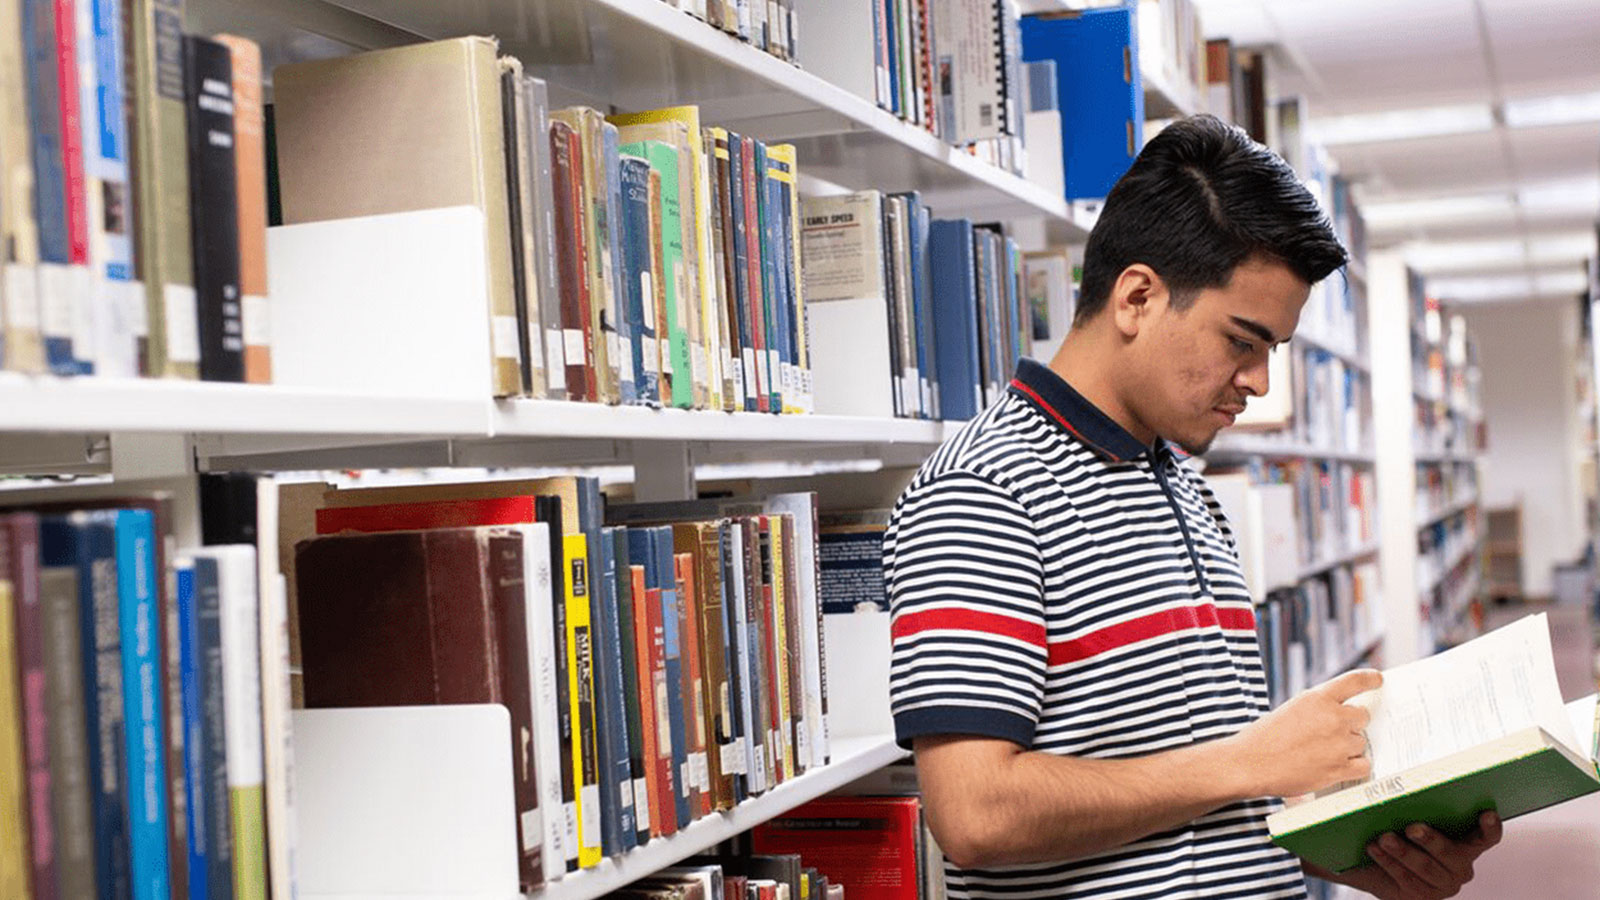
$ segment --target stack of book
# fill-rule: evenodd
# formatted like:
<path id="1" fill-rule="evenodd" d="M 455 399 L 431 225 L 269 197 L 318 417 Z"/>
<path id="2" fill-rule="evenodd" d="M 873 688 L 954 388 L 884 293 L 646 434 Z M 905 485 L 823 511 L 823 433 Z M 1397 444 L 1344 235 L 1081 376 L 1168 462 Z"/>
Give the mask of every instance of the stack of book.
<path id="1" fill-rule="evenodd" d="M 266 382 L 271 380 L 266 275 L 266 175 L 259 47 L 244 38 L 184 36 L 182 0 L 109 0 L 93 3 L 8 3 L 0 7 L 0 155 L 0 368 L 19 372 Z"/>
<path id="2" fill-rule="evenodd" d="M 284 223 L 305 223 L 461 205 L 483 212 L 493 360 L 493 395 L 764 412 L 802 412 L 810 409 L 810 350 L 799 274 L 797 173 L 794 146 L 766 144 L 720 128 L 702 128 L 697 106 L 609 117 L 586 106 L 551 111 L 545 82 L 528 76 L 488 38 L 467 37 L 279 67 L 274 73 L 277 178 Z"/>
<path id="3" fill-rule="evenodd" d="M 814 494 L 780 494 L 760 499 L 618 506 L 607 510 L 593 478 L 560 477 L 551 479 L 340 490 L 317 484 L 294 485 L 296 508 L 313 507 L 316 536 L 288 537 L 306 707 L 394 706 L 448 703 L 502 703 L 510 709 L 523 884 L 532 887 L 677 832 L 699 818 L 734 806 L 828 762 Z"/>
<path id="4" fill-rule="evenodd" d="M 1012 173 L 1021 174 L 1026 170 L 1022 123 L 1024 109 L 1018 9 L 1014 0 L 955 0 L 946 3 L 927 0 L 822 0 L 806 20 L 807 32 L 798 57 L 804 66 L 897 117 Z"/>
<path id="5" fill-rule="evenodd" d="M 1019 359 L 1032 351 L 1031 320 L 1024 310 L 1022 253 L 997 224 L 975 225 L 968 219 L 934 220 L 916 192 L 885 196 L 874 190 L 808 199 L 802 203 L 802 259 L 812 337 L 817 410 L 831 413 L 957 420 L 968 419 L 1001 394 Z"/>
<path id="6" fill-rule="evenodd" d="M 206 518 L 205 546 L 181 548 L 174 541 L 172 503 L 165 495 L 51 504 L 0 516 L 0 801 L 8 828 L 0 857 L 0 883 L 6 896 L 255 897 L 290 897 L 293 830 L 288 791 L 289 723 L 286 604 L 274 564 L 256 555 L 254 503 L 225 504 L 232 512 Z"/>

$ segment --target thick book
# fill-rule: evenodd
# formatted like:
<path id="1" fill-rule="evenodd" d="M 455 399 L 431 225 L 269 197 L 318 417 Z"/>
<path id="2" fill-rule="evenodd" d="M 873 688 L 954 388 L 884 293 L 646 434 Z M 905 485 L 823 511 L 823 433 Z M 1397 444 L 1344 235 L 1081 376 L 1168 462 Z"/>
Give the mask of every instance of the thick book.
<path id="1" fill-rule="evenodd" d="M 687 553 L 672 552 L 672 560 L 678 609 L 683 700 L 685 713 L 685 733 L 688 749 L 684 779 L 690 786 L 689 798 L 691 818 L 698 818 L 709 813 L 711 809 L 706 753 L 708 738 L 706 724 L 706 709 L 703 697 L 703 675 L 697 614 L 695 608 L 696 588 L 693 556 Z"/>
<path id="2" fill-rule="evenodd" d="M 1474 830 L 1481 812 L 1493 810 L 1503 821 L 1600 790 L 1600 772 L 1596 768 L 1594 719 L 1591 714 L 1580 731 L 1562 702 L 1556 677 L 1546 616 L 1541 612 L 1432 657 L 1385 671 L 1383 687 L 1346 701 L 1372 712 L 1365 734 L 1373 770 L 1367 779 L 1330 788 L 1314 798 L 1267 817 L 1273 842 L 1330 871 L 1343 871 L 1369 862 L 1366 847 L 1379 836 L 1421 821 L 1458 840 Z M 1418 731 L 1419 720 L 1450 724 Z"/>
<path id="3" fill-rule="evenodd" d="M 505 152 L 505 133 L 496 42 L 486 37 L 462 37 L 277 67 L 273 76 L 275 146 L 284 223 L 289 224 L 470 204 L 483 212 L 491 334 L 484 336 L 493 360 L 492 390 L 497 397 L 520 394 L 521 376 L 515 336 L 516 315 Z M 494 341 L 496 327 L 514 339 Z"/>
<path id="4" fill-rule="evenodd" d="M 599 547 L 600 564 L 592 584 L 594 626 L 595 694 L 602 801 L 602 849 L 606 856 L 616 856 L 637 845 L 637 827 L 634 817 L 633 780 L 625 707 L 617 582 L 618 560 L 615 554 L 615 538 L 610 529 L 603 531 Z"/>
<path id="5" fill-rule="evenodd" d="M 134 279 L 133 215 L 127 134 L 129 127 L 125 102 L 125 41 L 120 3 L 78 1 L 76 15 L 78 23 L 80 115 L 83 143 L 91 291 L 88 310 L 93 328 L 91 353 L 95 373 L 134 378 L 139 372 L 135 304 L 143 304 L 143 295 Z"/>
<path id="6" fill-rule="evenodd" d="M 930 296 L 934 329 L 938 336 L 933 355 L 942 417 L 947 420 L 962 421 L 973 418 L 983 406 L 976 325 L 976 275 L 971 221 L 964 219 L 935 220 L 931 223 L 928 241 L 928 254 L 930 258 Z"/>
<path id="7" fill-rule="evenodd" d="M 543 396 L 542 360 L 536 360 L 533 354 L 540 345 L 529 340 L 530 334 L 537 331 L 537 300 L 535 278 L 534 241 L 532 231 L 533 197 L 530 185 L 531 172 L 526 170 L 525 143 L 529 140 L 525 91 L 526 85 L 521 62 L 514 57 L 502 56 L 498 60 L 501 71 L 501 92 L 510 233 L 512 244 L 511 262 L 516 316 L 513 322 L 496 321 L 495 341 L 516 344 L 520 365 L 521 393 L 526 396 Z"/>
<path id="8" fill-rule="evenodd" d="M 75 374 L 70 277 L 68 273 L 72 261 L 67 141 L 78 144 L 77 123 L 64 121 L 63 102 L 74 88 L 62 83 L 61 74 L 76 75 L 71 64 L 73 31 L 70 20 L 65 26 L 68 42 L 64 49 L 69 63 L 63 67 L 58 64 L 60 31 L 58 3 L 39 0 L 22 4 L 22 50 L 26 57 L 28 115 L 32 127 L 33 201 L 38 247 L 38 299 L 39 323 L 48 369 L 59 374 Z M 70 102 L 75 110 L 76 96 Z"/>
<path id="9" fill-rule="evenodd" d="M 190 898 L 231 897 L 233 890 L 233 846 L 227 780 L 221 627 L 221 588 L 214 561 L 207 567 L 198 567 L 188 558 L 177 561 L 177 592 L 182 666 L 181 715 L 185 732 L 185 793 L 188 816 L 188 889 Z"/>
<path id="10" fill-rule="evenodd" d="M 646 758 L 642 698 L 638 691 L 640 670 L 638 651 L 641 635 L 647 634 L 647 628 L 638 628 L 634 573 L 626 528 L 612 527 L 604 530 L 604 540 L 608 541 L 615 565 L 607 568 L 612 575 L 616 597 L 621 676 L 619 685 L 628 740 L 629 774 L 634 805 L 635 845 L 644 843 L 651 837 L 650 804 L 646 780 Z M 638 603 L 643 603 L 642 574 L 641 569 L 639 590 Z"/>
<path id="11" fill-rule="evenodd" d="M 566 399 L 565 365 L 560 326 L 560 266 L 557 255 L 555 230 L 556 226 L 549 135 L 550 128 L 548 86 L 541 78 L 524 77 L 525 116 L 527 133 L 525 165 L 533 215 L 530 227 L 533 239 L 534 291 L 537 297 L 537 309 L 529 309 L 530 352 L 537 358 L 542 356 L 545 377 L 544 396 L 549 399 Z M 541 350 L 532 350 L 532 344 L 541 344 Z"/>
<path id="12" fill-rule="evenodd" d="M 141 373 L 153 377 L 198 378 L 200 357 L 198 317 L 193 273 L 186 105 L 182 64 L 183 0 L 128 0 L 126 6 L 133 73 L 128 102 L 133 129 L 132 158 L 136 217 L 135 261 L 146 299 L 145 338 L 141 347 Z"/>
<path id="13" fill-rule="evenodd" d="M 619 547 L 619 554 L 625 550 L 630 563 L 627 567 L 632 601 L 632 625 L 634 661 L 628 695 L 637 701 L 639 750 L 642 775 L 635 779 L 636 817 L 640 825 L 640 844 L 657 835 L 664 836 L 675 831 L 675 816 L 661 816 L 661 776 L 657 766 L 660 740 L 654 689 L 654 669 L 652 649 L 654 631 L 651 626 L 651 601 L 643 565 L 633 563 L 632 541 L 626 528 L 618 532 L 626 546 Z M 666 819 L 672 819 L 673 828 L 668 830 Z"/>
<path id="14" fill-rule="evenodd" d="M 564 535 L 566 594 L 566 622 L 568 698 L 573 734 L 572 763 L 576 789 L 575 813 L 577 820 L 577 865 L 581 868 L 592 868 L 602 858 L 600 765 L 596 731 L 592 602 L 593 570 L 589 563 L 587 535 L 581 532 Z"/>
<path id="15" fill-rule="evenodd" d="M 582 152 L 577 130 L 565 121 L 553 120 L 549 129 L 555 221 L 555 246 L 560 265 L 560 325 L 565 369 L 566 397 L 586 402 L 600 399 L 595 360 L 594 337 L 588 311 L 590 304 L 586 233 L 587 205 L 582 172 Z"/>
<path id="16" fill-rule="evenodd" d="M 578 140 L 578 152 L 573 161 L 576 179 L 581 183 L 583 198 L 583 228 L 577 236 L 584 246 L 585 276 L 588 286 L 588 302 L 585 312 L 585 326 L 592 336 L 591 355 L 598 393 L 595 399 L 610 403 L 620 402 L 620 368 L 618 358 L 614 360 L 611 345 L 617 341 L 614 327 L 616 308 L 615 277 L 611 245 L 612 210 L 610 184 L 606 161 L 608 125 L 598 111 L 588 107 L 572 107 L 551 113 L 552 120 L 570 125 Z"/>
<path id="17" fill-rule="evenodd" d="M 657 722 L 657 779 L 660 801 L 651 808 L 656 817 L 664 826 L 662 834 L 671 834 L 690 821 L 687 786 L 682 783 L 686 758 L 681 665 L 675 579 L 671 563 L 670 534 L 663 535 L 665 528 L 633 528 L 629 530 L 631 563 L 643 565 L 647 583 L 647 601 L 651 606 L 650 630 L 652 686 Z"/>
<path id="18" fill-rule="evenodd" d="M 688 554 L 691 562 L 692 594 L 690 607 L 697 636 L 700 679 L 698 698 L 704 737 L 705 777 L 712 808 L 722 810 L 731 809 L 735 801 L 733 778 L 738 766 L 732 765 L 734 742 L 727 666 L 722 568 L 719 522 L 714 521 L 673 524 L 675 552 Z"/>
<path id="19" fill-rule="evenodd" d="M 531 733 L 532 702 L 528 671 L 525 592 L 522 576 L 523 537 L 511 529 L 489 527 L 342 535 L 309 539 L 296 545 L 296 575 L 301 617 L 301 649 L 307 707 L 423 705 L 490 702 L 506 705 L 511 717 L 512 759 L 519 759 L 522 736 Z M 533 887 L 543 883 L 542 826 L 537 829 L 537 773 L 519 766 L 513 772 L 520 881 Z"/>
<path id="20" fill-rule="evenodd" d="M 656 132 L 672 126 L 638 125 L 619 129 L 623 139 L 622 152 L 645 159 L 660 179 L 659 206 L 660 229 L 661 287 L 664 300 L 657 312 L 657 337 L 660 355 L 660 391 L 662 404 L 689 409 L 694 405 L 693 361 L 685 314 L 686 269 L 681 179 L 687 176 L 680 169 L 680 154 L 676 144 L 658 139 L 628 140 L 643 132 Z"/>
<path id="21" fill-rule="evenodd" d="M 629 326 L 629 339 L 624 350 L 631 358 L 637 402 L 653 406 L 660 405 L 659 360 L 655 330 L 653 274 L 651 260 L 650 168 L 647 160 L 624 153 L 618 163 L 621 192 L 621 202 L 618 210 L 621 245 L 622 274 L 619 287 L 620 297 Z"/>
<path id="22" fill-rule="evenodd" d="M 190 35 L 184 37 L 184 66 L 189 139 L 191 226 L 201 345 L 201 377 L 206 380 L 239 382 L 244 380 L 244 340 L 239 286 L 240 258 L 237 173 L 235 150 L 231 53 L 225 45 L 207 38 Z"/>
<path id="23" fill-rule="evenodd" d="M 607 304 L 601 311 L 601 331 L 605 335 L 608 364 L 616 379 L 616 403 L 631 404 L 637 402 L 636 377 L 631 354 L 632 334 L 622 290 L 625 275 L 622 252 L 621 212 L 622 190 L 620 175 L 620 139 L 617 127 L 608 122 L 600 126 L 600 161 L 603 177 L 601 184 L 606 198 L 604 210 L 604 230 L 598 237 L 606 242 L 601 260 L 607 267 L 604 274 L 607 281 Z"/>
<path id="24" fill-rule="evenodd" d="M 260 47 L 253 40 L 233 35 L 219 35 L 214 39 L 229 49 L 232 63 L 232 94 L 234 106 L 234 151 L 236 175 L 239 246 L 239 299 L 244 347 L 243 355 L 244 381 L 251 383 L 271 383 L 271 313 L 268 294 L 266 249 L 267 225 L 265 134 Z"/>
<path id="25" fill-rule="evenodd" d="M 816 411 L 823 413 L 893 417 L 897 406 L 892 352 L 896 339 L 890 328 L 881 194 L 871 190 L 840 196 L 811 198 L 802 201 L 801 250 L 807 305 L 815 351 L 813 371 Z"/>
<path id="26" fill-rule="evenodd" d="M 922 851 L 919 799 L 913 797 L 829 797 L 811 801 L 752 829 L 751 848 L 757 854 L 796 854 L 846 888 L 849 897 L 871 900 L 919 900 L 920 894 Z"/>

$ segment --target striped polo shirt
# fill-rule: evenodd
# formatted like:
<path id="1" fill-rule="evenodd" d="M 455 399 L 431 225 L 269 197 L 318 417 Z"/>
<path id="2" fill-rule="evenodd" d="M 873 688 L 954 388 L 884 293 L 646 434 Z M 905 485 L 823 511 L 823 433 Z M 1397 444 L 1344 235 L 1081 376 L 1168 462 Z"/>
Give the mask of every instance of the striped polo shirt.
<path id="1" fill-rule="evenodd" d="M 905 745 L 922 735 L 963 734 L 1008 739 L 1029 750 L 1086 758 L 1131 758 L 1232 734 L 1267 711 L 1268 702 L 1252 607 L 1224 512 L 1204 482 L 1164 441 L 1147 448 L 1043 365 L 1024 359 L 1006 394 L 927 459 L 896 505 L 884 543 L 886 577 L 892 604 L 891 701 L 898 741 Z M 959 898 L 1270 898 L 1306 895 L 1299 860 L 1270 844 L 1264 820 L 1281 802 L 1265 798 L 1233 805 L 1119 848 L 1064 862 L 974 870 L 946 864 L 948 896 Z"/>

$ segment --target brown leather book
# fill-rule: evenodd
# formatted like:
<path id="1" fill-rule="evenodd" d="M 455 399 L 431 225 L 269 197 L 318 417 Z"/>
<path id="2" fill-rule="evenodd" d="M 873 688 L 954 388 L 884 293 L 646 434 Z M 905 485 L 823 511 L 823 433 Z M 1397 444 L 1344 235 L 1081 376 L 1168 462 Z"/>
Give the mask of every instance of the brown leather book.
<path id="1" fill-rule="evenodd" d="M 550 135 L 557 252 L 560 262 L 561 323 L 568 399 L 592 402 L 600 398 L 594 351 L 595 339 L 588 310 L 590 305 L 590 281 L 587 274 L 586 207 L 582 167 L 582 151 L 577 131 L 565 121 L 554 120 L 550 126 Z"/>
<path id="2" fill-rule="evenodd" d="M 674 550 L 691 555 L 693 572 L 692 613 L 698 638 L 701 679 L 701 701 L 704 711 L 704 736 L 712 807 L 721 810 L 731 809 L 735 801 L 732 772 L 725 772 L 722 764 L 724 748 L 732 747 L 732 703 L 726 666 L 719 525 L 715 520 L 673 524 Z"/>
<path id="3" fill-rule="evenodd" d="M 277 67 L 273 72 L 275 137 L 283 222 L 289 224 L 464 205 L 483 210 L 491 324 L 485 345 L 493 355 L 493 393 L 511 397 L 521 392 L 520 362 L 515 342 L 493 341 L 494 322 L 516 322 L 500 73 L 495 40 L 485 37 L 462 37 Z"/>
<path id="4" fill-rule="evenodd" d="M 531 703 L 521 536 L 512 528 L 486 527 L 328 536 L 302 541 L 295 548 L 305 702 L 310 708 L 475 703 L 501 703 L 509 710 L 521 882 L 526 891 L 543 885 L 542 830 L 538 823 L 536 774 L 533 767 Z"/>

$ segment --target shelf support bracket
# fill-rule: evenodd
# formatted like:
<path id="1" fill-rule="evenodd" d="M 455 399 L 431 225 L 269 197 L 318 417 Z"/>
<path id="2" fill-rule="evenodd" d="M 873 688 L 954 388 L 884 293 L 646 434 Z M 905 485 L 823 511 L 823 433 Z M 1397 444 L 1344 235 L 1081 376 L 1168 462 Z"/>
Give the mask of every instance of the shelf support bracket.
<path id="1" fill-rule="evenodd" d="M 191 436 L 183 433 L 114 432 L 110 435 L 111 451 L 111 470 L 114 481 L 126 481 L 171 478 L 189 475 L 197 471 L 195 450 Z"/>
<path id="2" fill-rule="evenodd" d="M 632 459 L 635 475 L 635 499 L 645 502 L 673 501 L 695 499 L 696 493 L 693 454 L 689 441 L 632 441 Z"/>

